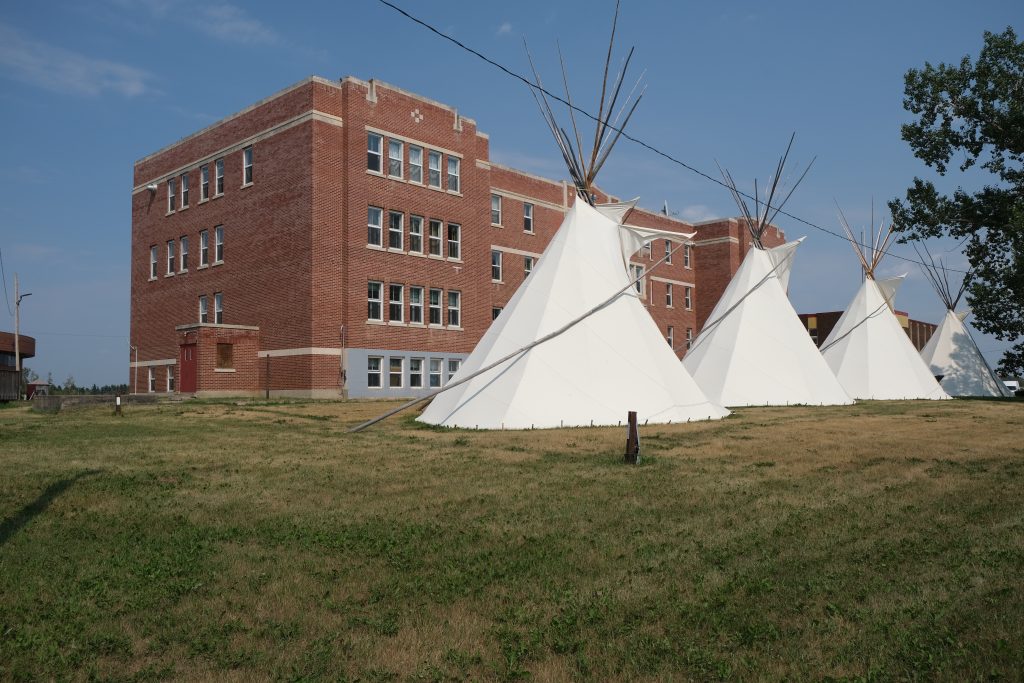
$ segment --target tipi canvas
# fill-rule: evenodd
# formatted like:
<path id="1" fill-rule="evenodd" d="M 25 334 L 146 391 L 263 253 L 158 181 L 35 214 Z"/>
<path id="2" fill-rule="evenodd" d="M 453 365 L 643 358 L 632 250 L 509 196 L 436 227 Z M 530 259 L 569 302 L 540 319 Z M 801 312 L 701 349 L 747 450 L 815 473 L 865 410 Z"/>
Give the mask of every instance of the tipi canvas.
<path id="1" fill-rule="evenodd" d="M 708 323 L 685 356 L 683 364 L 711 400 L 726 406 L 773 405 L 839 405 L 852 403 L 801 323 L 786 294 L 786 284 L 794 252 L 799 242 L 792 242 L 773 249 L 751 248 L 708 319 Z"/>
<path id="2" fill-rule="evenodd" d="M 473 428 L 510 429 L 617 424 L 626 420 L 628 411 L 637 411 L 640 420 L 658 423 L 722 418 L 729 412 L 708 399 L 678 361 L 631 285 L 623 257 L 619 224 L 578 198 L 532 272 L 452 379 L 457 381 L 557 330 L 612 298 L 611 302 L 557 336 L 434 398 L 419 419 L 430 424 Z"/>
<path id="3" fill-rule="evenodd" d="M 934 376 L 941 377 L 940 385 L 951 396 L 1008 396 L 1009 392 L 994 374 L 975 343 L 960 314 L 948 309 L 942 321 L 920 354 Z"/>

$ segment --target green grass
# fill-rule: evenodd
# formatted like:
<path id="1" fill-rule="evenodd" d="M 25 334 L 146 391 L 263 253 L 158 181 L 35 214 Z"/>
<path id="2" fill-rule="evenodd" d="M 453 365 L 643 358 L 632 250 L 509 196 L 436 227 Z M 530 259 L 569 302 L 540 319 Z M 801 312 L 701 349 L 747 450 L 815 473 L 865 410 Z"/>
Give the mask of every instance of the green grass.
<path id="1" fill-rule="evenodd" d="M 624 428 L 497 432 L 431 430 L 401 415 L 355 436 L 345 430 L 394 404 L 220 401 L 128 407 L 123 419 L 100 407 L 45 416 L 14 408 L 0 414 L 0 679 L 449 681 L 454 680 L 899 679 L 1020 680 L 1024 675 L 1024 401 L 870 402 L 847 408 L 749 409 L 720 422 L 641 428 L 642 464 L 623 465 Z"/>

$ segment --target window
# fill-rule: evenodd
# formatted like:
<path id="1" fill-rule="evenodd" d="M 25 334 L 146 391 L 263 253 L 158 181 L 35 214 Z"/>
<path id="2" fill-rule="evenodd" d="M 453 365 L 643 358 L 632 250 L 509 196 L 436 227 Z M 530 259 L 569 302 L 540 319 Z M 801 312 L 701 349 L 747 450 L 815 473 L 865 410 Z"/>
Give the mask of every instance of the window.
<path id="1" fill-rule="evenodd" d="M 690 349 L 692 344 L 693 336 L 693 332 L 692 328 L 686 328 L 685 343 L 686 349 Z"/>
<path id="2" fill-rule="evenodd" d="M 493 282 L 500 282 L 502 279 L 502 253 L 498 250 L 491 250 L 491 277 Z"/>
<path id="3" fill-rule="evenodd" d="M 666 239 L 664 244 L 665 248 L 664 262 L 667 264 L 672 264 L 672 242 Z"/>
<path id="4" fill-rule="evenodd" d="M 423 148 L 410 144 L 409 149 L 409 164 L 410 168 L 409 179 L 410 182 L 419 183 L 423 183 Z"/>
<path id="5" fill-rule="evenodd" d="M 367 142 L 367 169 L 374 172 L 382 173 L 382 138 L 379 134 L 368 133 Z"/>
<path id="6" fill-rule="evenodd" d="M 367 358 L 367 386 L 370 388 L 381 388 L 382 384 L 382 362 L 383 358 L 378 356 L 371 356 Z"/>
<path id="7" fill-rule="evenodd" d="M 428 243 L 429 254 L 435 256 L 442 256 L 442 239 L 441 235 L 442 227 L 442 222 L 437 220 L 429 220 L 429 245 Z"/>
<path id="8" fill-rule="evenodd" d="M 691 245 L 685 243 L 684 248 L 684 267 L 689 269 L 691 266 Z"/>
<path id="9" fill-rule="evenodd" d="M 219 292 L 214 294 L 214 324 L 223 324 L 223 294 Z"/>
<path id="10" fill-rule="evenodd" d="M 644 291 L 643 278 L 644 272 L 644 268 L 642 265 L 630 264 L 630 268 L 632 273 L 632 279 L 635 280 L 634 285 L 637 293 L 643 295 Z"/>
<path id="11" fill-rule="evenodd" d="M 198 299 L 199 313 L 199 323 L 208 323 L 208 297 L 205 295 L 200 295 Z"/>
<path id="12" fill-rule="evenodd" d="M 432 325 L 442 325 L 442 289 L 429 289 L 429 323 Z"/>
<path id="13" fill-rule="evenodd" d="M 382 321 L 382 282 L 369 281 L 368 284 L 368 320 Z"/>
<path id="14" fill-rule="evenodd" d="M 175 211 L 176 207 L 176 182 L 174 178 L 170 178 L 167 182 L 167 199 L 168 203 L 167 210 L 169 213 Z"/>
<path id="15" fill-rule="evenodd" d="M 492 307 L 492 321 L 497 319 L 500 315 L 501 311 L 503 310 L 502 307 Z"/>
<path id="16" fill-rule="evenodd" d="M 390 177 L 403 178 L 403 143 L 396 140 L 389 140 L 388 149 L 388 174 Z"/>
<path id="17" fill-rule="evenodd" d="M 530 275 L 532 271 L 535 264 L 535 258 L 531 256 L 524 256 L 524 278 Z"/>
<path id="18" fill-rule="evenodd" d="M 643 245 L 642 250 L 643 256 L 649 259 L 653 259 L 652 250 L 652 242 L 648 242 Z"/>
<path id="19" fill-rule="evenodd" d="M 250 185 L 253 181 L 253 150 L 252 145 L 243 149 L 243 185 Z"/>
<path id="20" fill-rule="evenodd" d="M 216 368 L 223 369 L 229 369 L 233 368 L 233 343 L 216 343 Z"/>
<path id="21" fill-rule="evenodd" d="M 189 239 L 186 235 L 180 238 L 180 270 L 185 273 L 188 269 L 188 261 Z"/>
<path id="22" fill-rule="evenodd" d="M 457 291 L 448 291 L 448 325 L 454 327 L 460 327 L 461 321 L 460 312 L 461 292 Z"/>
<path id="23" fill-rule="evenodd" d="M 674 326 L 667 326 L 667 332 L 666 339 L 670 348 L 674 348 Z"/>
<path id="24" fill-rule="evenodd" d="M 524 232 L 530 233 L 534 233 L 533 224 L 534 205 L 531 203 L 524 203 Z"/>
<path id="25" fill-rule="evenodd" d="M 221 263 L 224 259 L 224 231 L 223 226 L 216 226 L 214 230 L 215 234 L 214 256 L 215 258 L 214 263 Z"/>
<path id="26" fill-rule="evenodd" d="M 431 187 L 441 188 L 441 153 L 436 151 L 431 150 L 428 154 L 428 182 Z"/>
<path id="27" fill-rule="evenodd" d="M 448 257 L 451 259 L 460 259 L 460 254 L 461 239 L 460 235 L 461 229 L 458 224 L 448 223 Z"/>
<path id="28" fill-rule="evenodd" d="M 401 212 L 389 211 L 389 249 L 403 250 L 404 232 L 404 216 Z"/>
<path id="29" fill-rule="evenodd" d="M 382 246 L 382 209 L 372 206 L 368 208 L 368 245 L 376 246 L 378 247 Z"/>
<path id="30" fill-rule="evenodd" d="M 447 380 L 450 382 L 453 376 L 457 373 L 461 366 L 462 361 L 459 359 L 448 359 L 448 376 Z"/>
<path id="31" fill-rule="evenodd" d="M 201 201 L 205 201 L 209 199 L 209 169 L 208 164 L 201 166 Z"/>
<path id="32" fill-rule="evenodd" d="M 173 365 L 166 366 L 167 370 L 166 379 L 166 388 L 167 392 L 173 392 L 175 388 L 175 366 Z"/>
<path id="33" fill-rule="evenodd" d="M 460 192 L 460 159 L 449 155 L 448 160 L 447 189 L 450 191 L 455 192 Z"/>
<path id="34" fill-rule="evenodd" d="M 224 192 L 224 159 L 222 158 L 215 161 L 215 196 L 221 196 Z"/>
<path id="35" fill-rule="evenodd" d="M 150 279 L 155 279 L 157 276 L 157 246 L 151 246 L 150 251 Z"/>
<path id="36" fill-rule="evenodd" d="M 389 321 L 394 322 L 403 322 L 404 305 L 403 300 L 404 289 L 403 285 L 397 284 L 391 284 L 389 287 Z"/>
<path id="37" fill-rule="evenodd" d="M 204 230 L 200 232 L 200 267 L 209 265 L 209 248 L 208 231 Z"/>
<path id="38" fill-rule="evenodd" d="M 187 208 L 189 205 L 189 177 L 187 173 L 183 173 L 180 177 L 181 197 L 181 208 Z"/>
<path id="39" fill-rule="evenodd" d="M 665 283 L 665 301 L 666 307 L 673 308 L 673 287 L 671 283 Z"/>
<path id="40" fill-rule="evenodd" d="M 411 215 L 409 225 L 409 252 L 423 254 L 423 217 Z"/>
<path id="41" fill-rule="evenodd" d="M 684 287 L 684 302 L 686 310 L 692 310 L 692 288 L 687 286 L 688 287 Z"/>
<path id="42" fill-rule="evenodd" d="M 409 384 L 410 388 L 423 388 L 423 367 L 424 359 L 420 358 L 410 358 L 410 371 Z"/>
<path id="43" fill-rule="evenodd" d="M 167 242 L 167 274 L 173 274 L 175 271 L 176 260 L 175 247 L 176 243 L 174 239 Z"/>
<path id="44" fill-rule="evenodd" d="M 148 392 L 152 393 L 156 391 L 156 386 L 155 369 L 152 367 L 148 367 Z"/>
<path id="45" fill-rule="evenodd" d="M 409 290 L 409 323 L 423 324 L 423 295 L 424 291 L 423 287 L 411 286 Z"/>
<path id="46" fill-rule="evenodd" d="M 492 225 L 501 225 L 502 197 L 493 193 L 491 196 L 491 221 Z"/>
<path id="47" fill-rule="evenodd" d="M 404 358 L 400 357 L 389 357 L 389 388 L 401 388 L 403 385 L 403 372 Z"/>
<path id="48" fill-rule="evenodd" d="M 438 388 L 441 386 L 442 368 L 442 359 L 434 358 L 430 358 L 429 363 L 428 382 L 430 388 Z"/>

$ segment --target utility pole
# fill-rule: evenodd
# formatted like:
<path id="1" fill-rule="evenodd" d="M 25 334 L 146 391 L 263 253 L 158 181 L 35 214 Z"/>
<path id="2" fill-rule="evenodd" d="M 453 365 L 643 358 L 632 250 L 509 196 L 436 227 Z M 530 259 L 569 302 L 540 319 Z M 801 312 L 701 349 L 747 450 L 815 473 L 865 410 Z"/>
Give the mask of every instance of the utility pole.
<path id="1" fill-rule="evenodd" d="M 15 368 L 18 373 L 19 391 L 20 396 L 21 370 L 19 337 L 20 329 L 20 303 L 24 297 L 31 296 L 31 292 L 24 294 L 19 294 L 19 283 L 18 274 L 15 272 L 14 277 L 15 301 L 16 305 L 15 316 L 15 332 L 14 336 L 15 344 Z"/>

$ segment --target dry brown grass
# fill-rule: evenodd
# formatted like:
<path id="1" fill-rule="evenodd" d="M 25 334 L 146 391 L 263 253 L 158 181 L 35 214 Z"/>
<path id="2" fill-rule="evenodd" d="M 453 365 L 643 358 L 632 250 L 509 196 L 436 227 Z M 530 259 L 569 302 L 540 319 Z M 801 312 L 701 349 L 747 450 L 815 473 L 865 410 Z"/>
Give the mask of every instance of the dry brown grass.
<path id="1" fill-rule="evenodd" d="M 99 408 L 45 417 L 18 410 L 0 410 L 0 520 L 0 678 L 480 680 L 661 680 L 727 678 L 1021 678 L 1024 602 L 1018 589 L 1024 562 L 1024 402 L 957 401 L 868 403 L 846 408 L 748 409 L 720 422 L 642 428 L 643 464 L 623 465 L 623 428 L 488 432 L 434 430 L 401 415 L 358 435 L 346 429 L 388 409 L 388 402 L 188 403 L 132 408 L 122 420 Z"/>

